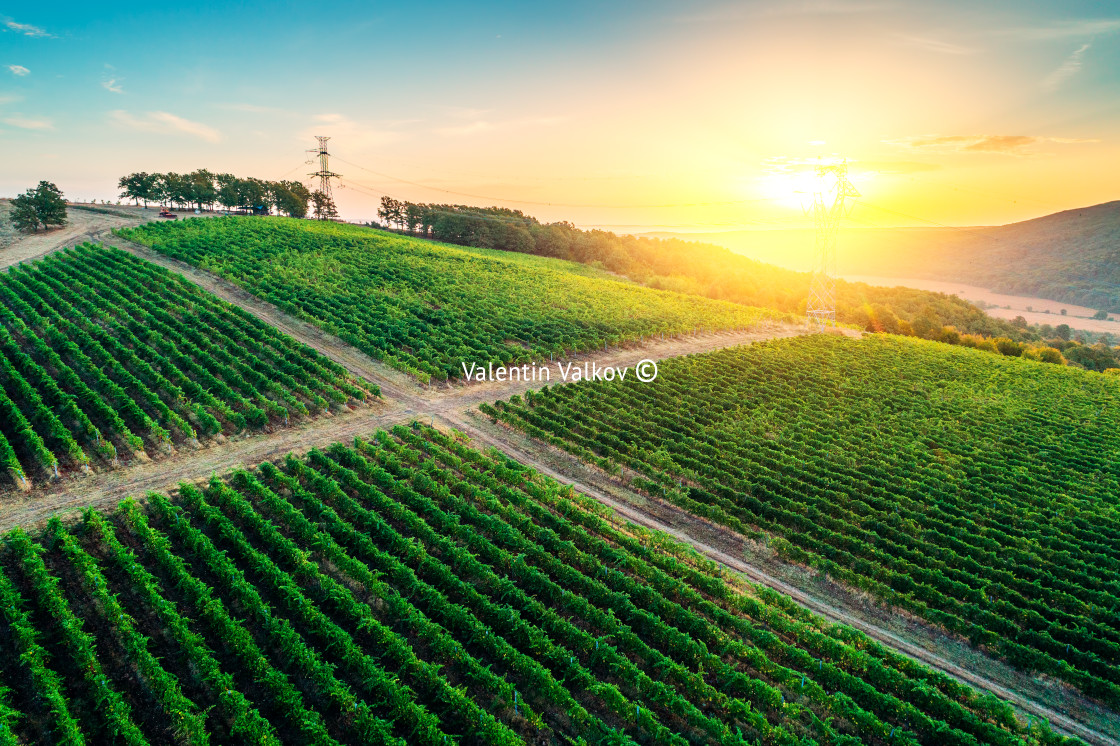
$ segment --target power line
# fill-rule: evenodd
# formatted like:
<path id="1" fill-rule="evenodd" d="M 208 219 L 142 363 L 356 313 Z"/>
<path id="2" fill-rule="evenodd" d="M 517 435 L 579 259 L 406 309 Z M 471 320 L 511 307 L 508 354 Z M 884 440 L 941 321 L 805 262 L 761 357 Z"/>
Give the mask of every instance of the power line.
<path id="1" fill-rule="evenodd" d="M 651 209 L 681 207 L 692 207 L 745 204 L 780 200 L 782 198 L 767 197 L 739 200 L 716 201 L 685 203 L 613 205 L 607 204 L 585 204 L 523 200 L 482 195 L 445 189 L 428 185 L 376 171 L 336 156 L 335 159 L 379 177 L 421 188 L 453 195 L 492 201 L 496 203 L 506 203 L 556 207 L 627 209 Z"/>

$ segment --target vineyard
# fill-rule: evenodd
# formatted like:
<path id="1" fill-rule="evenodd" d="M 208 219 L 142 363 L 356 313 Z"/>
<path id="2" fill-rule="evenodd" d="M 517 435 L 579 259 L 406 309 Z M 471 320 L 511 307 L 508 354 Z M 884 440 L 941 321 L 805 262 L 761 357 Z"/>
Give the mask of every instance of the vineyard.
<path id="1" fill-rule="evenodd" d="M 557 386 L 483 410 L 617 474 L 623 465 L 637 471 L 632 484 L 768 544 L 789 559 L 809 565 L 922 616 L 1025 669 L 1060 678 L 1114 708 L 1120 708 L 1120 416 L 1120 386 L 1089 374 L 897 337 L 876 337 L 859 341 L 819 336 L 769 342 L 665 362 L 655 383 L 615 382 Z"/>
<path id="2" fill-rule="evenodd" d="M 351 379 L 342 367 L 171 273 L 115 249 L 86 244 L 33 264 L 17 266 L 0 276 L 0 466 L 17 485 L 26 489 L 35 477 L 56 478 L 65 472 L 84 471 L 169 452 L 173 445 L 282 424 L 370 398 L 376 391 Z"/>
<path id="3" fill-rule="evenodd" d="M 830 625 L 766 589 L 725 581 L 717 567 L 659 534 L 619 524 L 599 505 L 500 455 L 473 451 L 458 438 L 416 425 L 271 464 L 198 487 L 183 484 L 174 499 L 152 493 L 145 505 L 129 500 L 109 517 L 91 511 L 75 526 L 53 521 L 35 538 L 18 528 L 7 536 L 0 558 L 0 743 L 448 744 L 593 743 L 616 744 L 1065 744 L 1042 723 L 1020 723 L 1006 705 L 890 652 L 852 630 Z"/>
<path id="4" fill-rule="evenodd" d="M 662 335 L 750 328 L 765 320 L 782 320 L 789 315 L 704 298 L 653 290 L 572 270 L 572 263 L 534 258 L 531 266 L 478 252 L 359 227 L 282 219 L 225 218 L 214 220 L 186 220 L 122 230 L 120 235 L 230 280 L 294 316 L 309 321 L 372 356 L 426 381 L 463 377 L 462 364 L 524 364 Z"/>

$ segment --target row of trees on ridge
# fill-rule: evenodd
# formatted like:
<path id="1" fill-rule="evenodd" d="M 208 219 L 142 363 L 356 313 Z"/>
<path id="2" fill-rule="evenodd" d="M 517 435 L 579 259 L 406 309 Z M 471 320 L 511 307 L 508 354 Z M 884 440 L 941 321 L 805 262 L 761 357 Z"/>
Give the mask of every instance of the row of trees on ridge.
<path id="1" fill-rule="evenodd" d="M 268 181 L 251 177 L 241 178 L 227 173 L 215 174 L 203 168 L 186 174 L 136 172 L 121 177 L 117 186 L 122 190 L 119 196 L 146 206 L 152 202 L 181 209 L 213 210 L 216 204 L 228 210 L 264 215 L 276 213 L 299 218 L 306 217 L 310 208 L 316 217 L 325 219 L 337 217 L 337 211 L 330 197 L 318 191 L 313 192 L 299 181 Z"/>

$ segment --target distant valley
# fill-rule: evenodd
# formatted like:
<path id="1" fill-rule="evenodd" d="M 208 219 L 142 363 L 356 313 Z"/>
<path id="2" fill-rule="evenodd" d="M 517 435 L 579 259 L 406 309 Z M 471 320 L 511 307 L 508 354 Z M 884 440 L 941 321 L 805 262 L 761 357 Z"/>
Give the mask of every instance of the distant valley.
<path id="1" fill-rule="evenodd" d="M 918 281 L 943 281 L 955 284 L 943 292 L 957 292 L 957 282 L 1002 294 L 1067 304 L 1070 316 L 1092 316 L 1084 310 L 1120 312 L 1120 200 L 1089 207 L 1069 210 L 1009 225 L 960 228 L 884 228 L 844 227 L 838 240 L 839 272 L 850 279 L 885 278 L 891 282 L 876 279 L 875 284 L 904 284 L 925 289 L 943 289 L 914 283 Z M 715 243 L 755 259 L 802 271 L 809 269 L 813 244 L 812 230 L 708 232 L 703 234 L 659 233 L 645 235 Z M 1012 305 L 1012 310 L 1025 310 L 1026 303 L 985 301 L 999 306 Z M 1046 308 L 1044 301 L 1030 303 L 1037 311 Z M 1093 322 L 1093 329 L 1079 323 L 1078 327 L 1093 331 L 1103 322 Z M 979 296 L 957 293 L 971 300 L 985 300 Z M 1049 320 L 1031 318 L 1034 323 L 1056 323 Z M 1005 316 L 995 308 L 992 315 Z"/>

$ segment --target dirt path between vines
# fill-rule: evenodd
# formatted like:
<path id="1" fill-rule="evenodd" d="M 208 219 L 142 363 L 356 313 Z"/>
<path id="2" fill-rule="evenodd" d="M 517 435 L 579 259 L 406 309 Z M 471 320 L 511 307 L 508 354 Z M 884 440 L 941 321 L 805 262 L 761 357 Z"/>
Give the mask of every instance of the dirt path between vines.
<path id="1" fill-rule="evenodd" d="M 141 208 L 128 206 L 91 206 L 69 203 L 67 211 L 67 225 L 27 234 L 17 232 L 11 227 L 7 217 L 10 211 L 10 199 L 0 199 L 0 271 L 22 262 L 41 258 L 59 250 L 85 242 L 104 241 L 113 228 L 137 226 L 158 219 L 158 207 Z M 201 217 L 185 211 L 180 217 Z M 210 217 L 213 213 L 205 213 L 201 216 Z"/>
<path id="2" fill-rule="evenodd" d="M 360 377 L 381 387 L 385 401 L 265 434 L 256 434 L 195 450 L 182 449 L 158 461 L 55 484 L 44 491 L 0 503 L 0 533 L 15 525 L 38 524 L 52 515 L 73 513 L 87 506 L 109 509 L 126 496 L 173 489 L 181 482 L 197 481 L 335 442 L 345 441 L 415 419 L 466 433 L 478 447 L 492 446 L 614 509 L 626 521 L 665 532 L 753 582 L 769 586 L 825 618 L 858 629 L 889 648 L 1012 703 L 1026 716 L 1045 718 L 1055 730 L 1103 746 L 1120 746 L 1120 718 L 1064 685 L 1035 678 L 988 657 L 962 641 L 814 573 L 784 561 L 732 531 L 699 518 L 665 502 L 650 499 L 626 488 L 622 481 L 585 464 L 569 454 L 490 421 L 477 411 L 477 405 L 541 387 L 543 381 L 460 383 L 425 387 L 306 322 L 293 318 L 228 281 L 126 241 L 110 237 L 110 243 L 175 272 L 323 353 Z M 566 362 L 629 367 L 646 358 L 656 360 L 801 333 L 802 329 L 776 325 L 747 332 L 709 334 L 659 340 L 577 356 Z M 556 368 L 552 365 L 552 384 L 558 383 Z"/>

